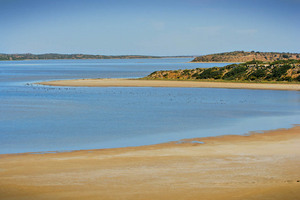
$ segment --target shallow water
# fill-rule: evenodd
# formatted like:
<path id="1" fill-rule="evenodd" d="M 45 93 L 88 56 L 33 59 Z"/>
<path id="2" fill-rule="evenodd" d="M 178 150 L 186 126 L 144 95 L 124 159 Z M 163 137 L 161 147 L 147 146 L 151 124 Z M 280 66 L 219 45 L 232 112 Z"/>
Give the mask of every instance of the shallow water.
<path id="1" fill-rule="evenodd" d="M 266 130 L 280 128 L 287 128 L 300 122 L 300 93 L 296 91 L 286 91 L 196 88 L 112 88 L 62 87 L 40 86 L 31 83 L 45 80 L 83 78 L 126 78 L 143 77 L 154 71 L 162 69 L 179 69 L 202 67 L 222 66 L 227 64 L 206 64 L 184 63 L 190 59 L 135 59 L 131 60 L 64 60 L 0 62 L 0 153 L 13 153 L 47 151 L 57 151 L 134 146 L 159 143 L 189 138 L 221 135 L 228 134 L 244 134 L 250 131 Z"/>

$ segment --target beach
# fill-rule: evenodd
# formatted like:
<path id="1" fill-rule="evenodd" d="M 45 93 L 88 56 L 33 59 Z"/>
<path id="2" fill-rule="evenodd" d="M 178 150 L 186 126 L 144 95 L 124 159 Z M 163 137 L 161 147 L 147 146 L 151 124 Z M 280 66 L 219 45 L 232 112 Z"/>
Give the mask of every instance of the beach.
<path id="1" fill-rule="evenodd" d="M 219 1 L 215 0 L 161 1 L 39 0 L 2 0 L 0 8 L 1 21 L 0 54 L 0 200 L 300 200 L 300 39 L 299 34 L 300 0 L 280 1 Z"/>
<path id="2" fill-rule="evenodd" d="M 182 140 L 178 142 L 173 142 L 147 146 L 93 150 L 85 150 L 69 152 L 38 154 L 25 153 L 21 154 L 0 154 L 0 199 L 8 200 L 13 199 L 129 199 L 212 199 L 216 200 L 253 199 L 300 199 L 300 179 L 299 175 L 300 167 L 300 126 L 296 126 L 290 129 L 282 129 L 245 135 L 232 135 Z"/>
<path id="3" fill-rule="evenodd" d="M 39 85 L 75 87 L 121 87 L 117 88 L 103 88 L 78 88 L 74 89 L 55 87 L 38 87 L 34 85 L 28 85 L 34 95 L 38 94 L 58 100 L 62 97 L 61 101 L 48 101 L 54 107 L 59 106 L 59 119 L 64 119 L 64 124 L 55 130 L 59 131 L 66 126 L 71 137 L 75 137 L 77 128 L 71 129 L 86 119 L 98 125 L 97 129 L 92 131 L 95 135 L 90 134 L 88 125 L 79 136 L 86 135 L 89 140 L 102 141 L 97 130 L 104 127 L 101 123 L 104 119 L 98 118 L 103 110 L 107 109 L 103 116 L 116 111 L 108 109 L 110 105 L 118 111 L 122 108 L 126 108 L 131 111 L 136 109 L 134 102 L 146 102 L 138 109 L 150 107 L 141 113 L 152 113 L 155 118 L 159 117 L 156 113 L 162 114 L 163 108 L 169 108 L 164 112 L 181 115 L 190 120 L 195 119 L 190 113 L 197 113 L 197 119 L 194 123 L 204 125 L 209 124 L 221 129 L 223 136 L 195 138 L 152 145 L 118 148 L 97 149 L 79 150 L 64 152 L 41 152 L 10 154 L 0 154 L 0 198 L 5 200 L 48 199 L 74 200 L 78 199 L 145 200 L 152 199 L 213 200 L 300 199 L 300 144 L 300 126 L 296 125 L 289 129 L 280 129 L 242 135 L 237 135 L 234 129 L 241 125 L 241 120 L 229 130 L 222 126 L 222 121 L 204 121 L 211 116 L 207 112 L 203 118 L 200 114 L 205 113 L 207 107 L 209 111 L 225 119 L 240 119 L 246 116 L 272 116 L 284 111 L 293 114 L 292 109 L 297 110 L 297 92 L 291 91 L 300 91 L 300 84 L 213 82 L 157 80 L 129 79 L 113 78 L 115 79 L 78 79 L 41 82 Z M 217 95 L 208 94 L 203 91 L 179 93 L 172 91 L 155 91 L 161 88 L 147 88 L 146 94 L 124 87 L 175 87 L 176 92 L 182 88 L 216 88 L 270 90 L 291 90 L 290 92 L 276 91 L 280 95 L 274 94 L 270 91 L 230 90 L 218 90 Z M 48 138 L 53 135 L 57 134 L 65 147 L 74 139 L 57 132 L 50 133 Z M 146 121 L 152 131 L 151 136 L 159 138 L 159 134 L 155 136 L 156 132 L 165 126 Z M 257 128 L 257 121 L 249 121 L 251 128 L 246 130 L 262 130 Z M 279 122 L 277 118 L 264 119 L 263 124 Z M 79 107 L 90 112 L 77 112 L 78 118 L 72 119 Z M 184 105 L 184 112 L 175 112 L 176 108 Z M 115 132 L 126 135 L 126 127 Z M 141 133 L 145 134 L 148 130 L 144 125 Z M 283 107 L 282 102 L 287 102 L 290 107 Z M 174 99 L 180 96 L 185 98 L 181 101 Z M 289 115 L 282 115 L 282 119 L 286 120 Z M 203 129 L 207 136 L 210 129 Z M 147 94 L 159 97 L 159 101 Z M 135 117 L 138 113 L 127 112 Z M 69 119 L 76 123 L 65 123 Z M 68 110 L 63 110 L 74 103 Z M 186 123 L 188 128 L 193 123 Z M 122 119 L 127 118 L 125 112 Z M 183 126 L 182 118 L 178 118 Z M 63 117 L 63 113 L 70 113 Z M 129 137 L 141 136 L 137 134 Z M 188 138 L 183 135 L 179 138 Z M 117 144 L 117 139 L 112 142 Z M 117 119 L 115 115 L 112 119 Z"/>
<path id="4" fill-rule="evenodd" d="M 59 80 L 43 82 L 37 83 L 41 85 L 59 86 L 82 87 L 164 87 L 203 88 L 218 88 L 241 89 L 251 89 L 274 90 L 291 90 L 300 91 L 300 84 L 282 84 L 278 83 L 274 84 L 266 83 L 255 83 L 221 82 L 211 82 L 189 81 L 182 81 L 160 80 L 152 80 L 130 79 L 75 79 L 71 80 Z"/>

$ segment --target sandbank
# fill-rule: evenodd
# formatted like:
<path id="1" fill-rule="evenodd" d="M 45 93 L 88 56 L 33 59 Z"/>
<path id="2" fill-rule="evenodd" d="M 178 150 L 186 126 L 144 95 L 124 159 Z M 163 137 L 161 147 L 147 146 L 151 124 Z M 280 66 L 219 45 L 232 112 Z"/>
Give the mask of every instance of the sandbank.
<path id="1" fill-rule="evenodd" d="M 59 80 L 37 83 L 41 85 L 59 86 L 82 87 L 173 87 L 196 88 L 219 88 L 242 89 L 253 89 L 274 90 L 293 90 L 300 91 L 300 84 L 282 84 L 278 83 L 274 84 L 268 83 L 247 83 L 219 82 L 185 81 L 160 80 L 154 80 L 132 79 L 78 79 L 74 80 Z"/>
<path id="2" fill-rule="evenodd" d="M 63 200 L 90 199 L 143 200 L 156 199 L 171 200 L 175 199 L 230 200 L 251 200 L 270 199 L 274 200 L 291 199 L 300 199 L 300 126 L 296 126 L 290 129 L 281 129 L 242 136 L 232 135 L 183 140 L 179 142 L 174 142 L 147 146 L 96 150 L 86 150 L 49 154 L 0 154 L 0 199 L 10 200 L 43 199 L 59 199 Z M 191 141 L 201 141 L 205 144 L 194 143 Z"/>

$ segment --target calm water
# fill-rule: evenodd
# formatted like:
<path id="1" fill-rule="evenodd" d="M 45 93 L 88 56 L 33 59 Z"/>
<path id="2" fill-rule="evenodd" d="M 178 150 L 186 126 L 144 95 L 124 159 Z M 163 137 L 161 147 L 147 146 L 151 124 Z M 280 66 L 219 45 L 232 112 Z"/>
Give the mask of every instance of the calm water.
<path id="1" fill-rule="evenodd" d="M 287 128 L 300 122 L 300 93 L 295 91 L 242 90 L 236 89 L 177 88 L 99 88 L 38 86 L 32 83 L 40 81 L 59 79 L 92 78 L 126 78 L 143 77 L 156 70 L 179 69 L 202 67 L 222 66 L 226 64 L 206 64 L 184 63 L 191 59 L 135 59 L 131 60 L 65 60 L 31 61 L 0 61 L 0 153 L 13 153 L 47 151 L 57 151 L 132 146 L 158 143 L 188 138 L 229 134 L 242 134 L 252 131 Z"/>

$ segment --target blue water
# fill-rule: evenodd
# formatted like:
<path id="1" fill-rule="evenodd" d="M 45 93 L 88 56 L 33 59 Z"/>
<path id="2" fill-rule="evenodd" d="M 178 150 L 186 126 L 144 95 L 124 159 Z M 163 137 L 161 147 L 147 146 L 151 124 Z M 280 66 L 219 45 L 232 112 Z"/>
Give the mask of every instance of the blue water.
<path id="1" fill-rule="evenodd" d="M 244 134 L 250 131 L 255 131 L 289 127 L 300 122 L 300 93 L 295 91 L 248 90 L 234 89 L 182 88 L 136 88 L 132 87 L 120 88 L 56 87 L 35 85 L 34 82 L 58 79 L 94 78 L 132 78 L 143 77 L 156 70 L 183 69 L 201 67 L 224 66 L 224 63 L 214 64 L 185 63 L 191 59 L 143 59 L 121 60 L 58 60 L 36 61 L 0 61 L 0 154 L 11 153 L 50 151 L 60 151 L 86 149 L 93 149 L 132 146 L 152 144 L 189 138 L 230 134 Z"/>

